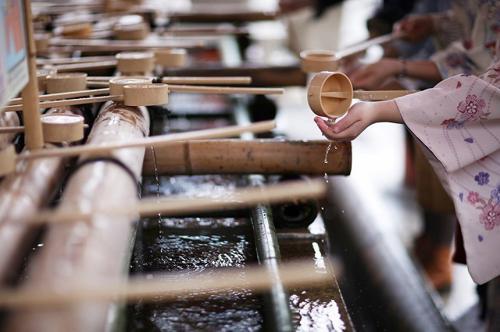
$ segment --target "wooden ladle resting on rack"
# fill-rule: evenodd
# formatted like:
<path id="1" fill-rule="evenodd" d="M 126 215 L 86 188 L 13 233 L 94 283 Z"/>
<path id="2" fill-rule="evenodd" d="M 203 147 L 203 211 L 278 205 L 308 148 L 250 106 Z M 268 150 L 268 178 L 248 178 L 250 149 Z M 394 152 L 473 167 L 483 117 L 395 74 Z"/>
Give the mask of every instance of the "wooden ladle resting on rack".
<path id="1" fill-rule="evenodd" d="M 312 111 L 319 116 L 330 117 L 334 118 L 341 116 L 347 112 L 352 102 L 352 98 L 368 101 L 379 101 L 392 99 L 412 93 L 416 91 L 402 90 L 359 91 L 353 91 L 352 83 L 346 75 L 340 72 L 328 72 L 324 71 L 315 75 L 309 83 L 307 96 L 309 105 Z"/>
<path id="2" fill-rule="evenodd" d="M 113 101 L 120 101 L 129 106 L 143 106 L 164 105 L 168 103 L 168 96 L 169 92 L 190 93 L 217 94 L 283 94 L 284 90 L 276 88 L 227 87 L 178 85 L 157 83 L 151 83 L 151 79 L 147 78 L 138 79 L 130 78 L 118 78 L 110 81 L 110 90 L 102 89 L 97 94 L 91 90 L 68 92 L 66 95 L 77 94 L 82 97 L 87 93 L 87 95 L 104 94 L 108 91 L 111 95 L 84 98 L 68 99 L 64 99 L 60 98 L 61 93 L 56 99 L 63 99 L 61 100 L 52 100 L 50 95 L 44 95 L 46 101 L 40 102 L 40 107 L 44 108 L 86 104 L 98 102 Z M 23 106 L 19 104 L 5 106 L 2 111 L 22 111 Z M 80 77 L 84 86 L 86 83 L 86 77 Z M 70 78 L 75 79 L 74 75 Z"/>
<path id="3" fill-rule="evenodd" d="M 397 39 L 401 38 L 401 34 L 393 34 L 393 33 L 374 38 L 352 46 L 338 52 L 327 50 L 305 50 L 300 53 L 301 67 L 304 72 L 337 71 L 341 60 L 348 57 L 362 52 L 372 46 L 385 44 Z"/>

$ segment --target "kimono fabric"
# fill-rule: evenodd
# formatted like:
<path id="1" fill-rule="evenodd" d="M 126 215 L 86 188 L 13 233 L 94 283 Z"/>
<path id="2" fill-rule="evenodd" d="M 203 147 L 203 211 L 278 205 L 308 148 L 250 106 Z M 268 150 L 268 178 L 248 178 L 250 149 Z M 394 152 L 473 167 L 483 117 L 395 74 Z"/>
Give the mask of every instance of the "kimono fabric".
<path id="1" fill-rule="evenodd" d="M 453 201 L 462 232 L 469 271 L 474 281 L 482 284 L 500 275 L 500 199 L 500 62 L 496 62 L 483 76 L 459 75 L 446 79 L 431 89 L 395 99 L 404 121 L 410 130 L 431 153 L 431 163 Z"/>
<path id="2" fill-rule="evenodd" d="M 500 30 L 500 2 L 495 0 L 452 0 L 452 10 L 434 15 L 435 41 L 438 46 L 445 49 L 434 54 L 430 59 L 435 63 L 444 79 L 461 73 L 480 75 L 485 71 L 494 59 L 497 34 Z"/>

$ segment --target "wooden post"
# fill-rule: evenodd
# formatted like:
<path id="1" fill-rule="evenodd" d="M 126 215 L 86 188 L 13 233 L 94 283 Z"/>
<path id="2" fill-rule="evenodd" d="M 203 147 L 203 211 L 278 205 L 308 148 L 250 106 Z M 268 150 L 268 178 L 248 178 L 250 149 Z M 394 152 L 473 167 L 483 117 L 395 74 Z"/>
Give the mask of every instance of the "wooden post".
<path id="1" fill-rule="evenodd" d="M 26 130 L 25 133 L 25 140 L 27 149 L 33 150 L 42 148 L 44 143 L 39 108 L 39 98 L 37 74 L 36 61 L 36 51 L 33 33 L 31 6 L 31 0 L 23 0 L 25 17 L 25 21 L 27 52 L 28 69 L 29 75 L 29 81 L 25 88 L 22 90 L 23 110 L 23 117 Z"/>
<path id="2" fill-rule="evenodd" d="M 125 280 L 135 234 L 132 216 L 118 216 L 126 219 L 116 223 L 111 221 L 117 216 L 96 215 L 89 220 L 62 227 L 49 227 L 44 238 L 44 246 L 31 261 L 27 271 L 28 277 L 21 287 L 25 289 L 35 288 L 56 289 L 61 285 L 76 285 L 109 282 L 115 284 Z M 133 177 L 117 164 L 101 161 L 88 164 L 76 171 L 68 180 L 59 208 L 65 211 L 80 211 L 104 208 L 110 204 L 122 204 L 126 206 L 137 203 L 137 180 L 140 176 L 144 153 L 144 147 L 116 150 L 109 154 L 119 160 L 131 170 Z M 35 311 L 16 311 L 9 317 L 5 329 L 13 331 L 102 331 L 109 330 L 109 319 L 115 314 L 116 304 L 102 303 L 83 303 L 75 305 L 49 308 L 45 307 Z M 123 142 L 147 136 L 149 120 L 145 109 L 137 107 L 124 107 L 113 103 L 104 106 L 94 124 L 89 139 L 89 144 L 101 144 L 105 142 Z"/>

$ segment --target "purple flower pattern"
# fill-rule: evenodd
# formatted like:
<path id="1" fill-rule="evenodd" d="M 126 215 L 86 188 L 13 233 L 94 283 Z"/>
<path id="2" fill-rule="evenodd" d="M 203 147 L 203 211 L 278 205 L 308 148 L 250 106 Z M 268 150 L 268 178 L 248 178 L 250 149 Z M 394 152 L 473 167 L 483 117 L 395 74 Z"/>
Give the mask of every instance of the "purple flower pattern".
<path id="1" fill-rule="evenodd" d="M 476 176 L 475 174 L 474 180 L 480 185 L 485 185 L 489 183 L 489 179 L 490 177 L 489 173 L 481 171 Z"/>
<path id="2" fill-rule="evenodd" d="M 497 204 L 500 203 L 500 185 L 499 183 L 491 192 L 491 197 Z"/>
<path id="3" fill-rule="evenodd" d="M 447 129 L 459 129 L 464 127 L 464 121 L 458 121 L 454 119 L 446 119 L 440 124 L 443 126 Z"/>

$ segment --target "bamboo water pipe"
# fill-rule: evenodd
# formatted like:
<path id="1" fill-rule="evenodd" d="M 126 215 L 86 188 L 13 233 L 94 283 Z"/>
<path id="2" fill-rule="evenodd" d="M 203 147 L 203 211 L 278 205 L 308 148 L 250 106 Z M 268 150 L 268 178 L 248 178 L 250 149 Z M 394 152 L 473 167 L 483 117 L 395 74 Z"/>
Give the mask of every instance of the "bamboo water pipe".
<path id="1" fill-rule="evenodd" d="M 120 215 L 114 216 L 101 216 L 95 216 L 84 224 L 67 225 L 67 227 L 47 227 L 43 239 L 44 244 L 31 258 L 19 287 L 27 291 L 36 289 L 57 287 L 61 285 L 75 285 L 84 281 L 90 284 L 101 283 L 119 284 L 128 278 L 128 270 L 135 232 L 134 217 Z M 117 164 L 103 161 L 92 162 L 79 168 L 68 178 L 58 206 L 62 210 L 81 211 L 99 209 L 109 205 L 133 205 L 137 199 L 137 181 L 140 177 L 144 148 L 116 150 L 109 156 L 121 162 L 126 167 L 119 167 Z M 30 311 L 12 311 L 5 321 L 4 329 L 12 331 L 68 331 L 79 332 L 112 330 L 110 324 L 116 317 L 117 304 L 100 302 L 98 303 L 79 303 L 71 306 L 53 307 Z M 142 107 L 123 107 L 122 105 L 109 103 L 103 106 L 94 122 L 88 140 L 89 144 L 127 143 L 149 135 L 149 122 L 147 110 Z M 112 223 L 110 219 L 123 218 L 122 222 Z"/>
<path id="2" fill-rule="evenodd" d="M 335 71 L 338 70 L 341 60 L 346 58 L 363 52 L 372 46 L 386 44 L 395 40 L 401 38 L 401 34 L 396 34 L 393 33 L 370 39 L 366 41 L 349 47 L 340 51 L 318 50 L 308 50 L 300 52 L 301 66 L 302 70 L 306 72 Z"/>
<path id="3" fill-rule="evenodd" d="M 264 292 L 272 287 L 275 280 L 267 267 L 258 266 L 241 269 L 221 269 L 203 272 L 186 278 L 185 273 L 177 273 L 161 274 L 151 277 L 136 277 L 128 282 L 87 284 L 83 282 L 65 287 L 61 287 L 51 290 L 46 288 L 21 290 L 6 289 L 0 290 L 0 306 L 6 308 L 35 308 L 73 305 L 85 302 L 105 302 L 121 300 L 132 301 L 157 301 L 159 298 L 164 301 L 172 300 L 187 295 L 201 298 L 209 296 L 215 292 L 222 293 L 239 288 L 249 289 L 255 292 Z M 310 287 L 318 287 L 331 283 L 331 277 L 326 273 L 316 273 L 314 266 L 308 261 L 291 261 L 280 265 L 278 269 L 280 279 L 284 286 L 291 288 L 306 285 Z"/>
<path id="4" fill-rule="evenodd" d="M 64 178 L 64 167 L 67 160 L 60 158 L 47 158 L 21 162 L 17 164 L 16 171 L 6 175 L 0 183 L 0 243 L 2 243 L 2 249 L 0 253 L 0 283 L 4 284 L 13 280 L 22 264 L 24 255 L 31 249 L 32 242 L 35 238 L 39 228 L 31 226 L 21 227 L 16 224 L 15 227 L 8 221 L 28 218 L 47 205 L 55 195 L 60 184 Z M 63 111 L 70 116 L 75 114 L 70 111 Z M 54 110 L 48 110 L 47 115 L 53 114 Z M 16 113 L 5 113 L 14 115 Z M 60 115 L 61 110 L 57 110 Z"/>
<path id="5" fill-rule="evenodd" d="M 0 174 L 6 174 L 15 170 L 16 163 L 20 160 L 29 160 L 41 158 L 67 157 L 71 157 L 83 155 L 89 156 L 102 155 L 108 154 L 114 150 L 150 146 L 155 147 L 159 147 L 172 144 L 174 142 L 195 139 L 224 138 L 229 137 L 233 137 L 245 132 L 251 132 L 256 133 L 267 132 L 275 128 L 276 124 L 275 121 L 265 121 L 243 126 L 232 126 L 181 133 L 155 136 L 132 141 L 109 144 L 92 145 L 90 144 L 79 146 L 63 148 L 48 149 L 16 155 L 12 146 L 0 151 Z"/>
<path id="6" fill-rule="evenodd" d="M 150 217 L 160 214 L 166 216 L 177 216 L 187 214 L 240 209 L 261 204 L 272 204 L 322 198 L 326 192 L 326 186 L 324 181 L 318 180 L 310 181 L 292 181 L 267 186 L 238 189 L 213 197 L 188 197 L 181 195 L 176 195 L 165 198 L 145 198 L 126 207 L 121 204 L 83 212 L 75 211 L 43 210 L 31 217 L 16 221 L 21 226 L 28 224 L 64 224 L 86 220 L 90 220 L 94 215 L 123 216 L 132 216 Z"/>
<path id="7" fill-rule="evenodd" d="M 349 175 L 351 167 L 351 145 L 347 143 L 336 143 L 330 150 L 327 156 L 328 163 L 324 162 L 328 145 L 327 141 L 288 141 L 268 139 L 245 140 L 231 139 L 209 140 L 179 142 L 168 146 L 155 148 L 155 153 L 148 149 L 146 153 L 143 168 L 143 174 L 147 175 L 218 174 L 270 174 Z"/>
<path id="8" fill-rule="evenodd" d="M 325 71 L 317 74 L 312 78 L 308 87 L 307 97 L 309 105 L 312 111 L 319 116 L 332 117 L 339 117 L 346 113 L 351 105 L 353 98 L 368 101 L 374 101 L 387 100 L 417 92 L 409 90 L 365 91 L 353 91 L 352 84 L 347 76 L 340 72 L 329 72 Z"/>

